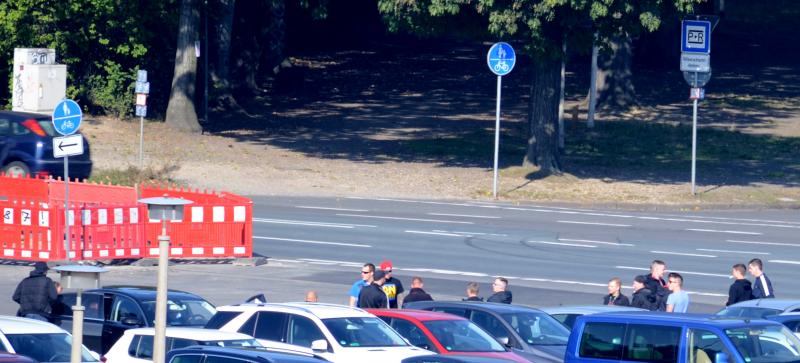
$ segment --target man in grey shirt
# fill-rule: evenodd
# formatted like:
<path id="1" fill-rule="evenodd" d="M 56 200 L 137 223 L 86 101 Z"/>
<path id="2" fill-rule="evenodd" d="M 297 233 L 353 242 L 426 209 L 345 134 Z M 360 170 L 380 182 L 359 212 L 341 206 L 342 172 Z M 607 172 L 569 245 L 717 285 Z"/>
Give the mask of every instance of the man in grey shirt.
<path id="1" fill-rule="evenodd" d="M 683 279 L 681 275 L 673 272 L 668 274 L 668 285 L 671 292 L 667 299 L 666 312 L 686 313 L 687 312 L 690 301 L 688 293 L 682 289 L 683 283 Z"/>

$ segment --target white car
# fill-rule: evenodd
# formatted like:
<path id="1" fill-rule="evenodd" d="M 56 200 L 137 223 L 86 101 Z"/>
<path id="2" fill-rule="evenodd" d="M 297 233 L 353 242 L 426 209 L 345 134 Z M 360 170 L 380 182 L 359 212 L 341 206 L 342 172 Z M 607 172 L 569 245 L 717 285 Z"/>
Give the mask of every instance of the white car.
<path id="1" fill-rule="evenodd" d="M 206 327 L 225 331 L 238 332 L 254 336 L 264 346 L 281 349 L 299 350 L 320 356 L 332 362 L 342 363 L 365 362 L 399 363 L 406 358 L 433 354 L 432 352 L 413 346 L 382 320 L 363 310 L 347 306 L 315 303 L 255 304 L 250 303 L 219 307 Z"/>
<path id="2" fill-rule="evenodd" d="M 58 362 L 70 362 L 71 358 L 72 337 L 68 332 L 50 323 L 32 319 L 7 316 L 0 316 L 0 350 L 29 357 L 41 363 Z M 89 351 L 84 345 L 82 349 L 82 362 L 98 362 L 97 354 Z"/>
<path id="3" fill-rule="evenodd" d="M 198 345 L 229 347 L 262 347 L 262 345 L 251 336 L 239 333 L 223 332 L 215 330 L 198 328 L 166 327 L 165 352 L 175 349 Z M 139 363 L 152 362 L 154 328 L 137 328 L 126 330 L 123 335 L 110 349 L 104 356 L 107 363 Z"/>

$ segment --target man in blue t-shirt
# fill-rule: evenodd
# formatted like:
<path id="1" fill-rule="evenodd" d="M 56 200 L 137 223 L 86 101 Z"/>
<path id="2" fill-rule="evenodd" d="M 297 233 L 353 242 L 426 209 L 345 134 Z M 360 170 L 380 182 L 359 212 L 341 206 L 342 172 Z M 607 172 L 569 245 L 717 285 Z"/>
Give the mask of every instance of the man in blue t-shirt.
<path id="1" fill-rule="evenodd" d="M 361 269 L 361 279 L 357 280 L 352 286 L 349 291 L 349 306 L 357 306 L 358 301 L 360 292 L 362 288 L 371 284 L 373 280 L 373 274 L 375 270 L 374 264 L 370 263 L 365 263 Z"/>
<path id="2" fill-rule="evenodd" d="M 678 273 L 673 272 L 668 274 L 668 285 L 671 292 L 667 297 L 666 308 L 666 312 L 685 313 L 687 312 L 690 301 L 688 293 L 682 289 L 683 281 L 682 276 Z"/>

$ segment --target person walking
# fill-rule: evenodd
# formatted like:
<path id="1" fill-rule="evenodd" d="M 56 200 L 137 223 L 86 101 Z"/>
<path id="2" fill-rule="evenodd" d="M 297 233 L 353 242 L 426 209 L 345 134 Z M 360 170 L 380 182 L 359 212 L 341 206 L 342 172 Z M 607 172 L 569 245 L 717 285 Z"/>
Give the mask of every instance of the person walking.
<path id="1" fill-rule="evenodd" d="M 388 308 L 388 299 L 382 287 L 385 281 L 385 273 L 381 270 L 376 270 L 373 274 L 373 280 L 369 285 L 362 288 L 359 295 L 358 306 L 363 309 L 374 308 L 378 309 L 380 308 Z"/>
<path id="2" fill-rule="evenodd" d="M 742 301 L 751 300 L 753 297 L 751 282 L 745 278 L 746 268 L 744 264 L 735 264 L 732 268 L 731 275 L 736 279 L 729 288 L 728 301 L 727 299 L 726 306 L 728 306 Z"/>
<path id="3" fill-rule="evenodd" d="M 632 295 L 630 306 L 653 311 L 653 310 L 657 310 L 657 303 L 655 295 L 646 287 L 645 283 L 647 280 L 647 276 L 639 275 L 634 278 L 632 286 L 634 291 Z"/>
<path id="4" fill-rule="evenodd" d="M 665 262 L 659 260 L 655 260 L 651 262 L 650 273 L 647 277 L 645 283 L 646 286 L 655 296 L 657 306 L 656 310 L 661 311 L 666 311 L 666 304 L 667 296 L 671 293 L 666 282 L 663 277 L 667 268 Z"/>
<path id="5" fill-rule="evenodd" d="M 306 292 L 305 302 L 309 302 L 314 303 L 318 302 L 318 297 L 317 292 L 313 290 L 310 290 Z"/>
<path id="6" fill-rule="evenodd" d="M 11 299 L 20 305 L 17 316 L 29 318 L 44 321 L 48 321 L 49 314 L 52 310 L 52 305 L 57 302 L 58 297 L 56 283 L 45 275 L 49 269 L 45 262 L 35 262 L 34 269 L 29 275 L 18 284 Z"/>
<path id="7" fill-rule="evenodd" d="M 775 298 L 774 291 L 770 280 L 763 271 L 763 264 L 761 260 L 757 258 L 751 259 L 748 264 L 748 270 L 755 279 L 752 286 L 752 294 L 754 299 L 769 298 Z"/>
<path id="8" fill-rule="evenodd" d="M 361 279 L 356 281 L 351 287 L 349 291 L 349 306 L 357 306 L 358 301 L 360 292 L 362 288 L 371 284 L 372 283 L 373 275 L 375 268 L 374 264 L 370 263 L 365 263 L 361 269 Z"/>
<path id="9" fill-rule="evenodd" d="M 424 280 L 420 277 L 416 276 L 412 278 L 411 288 L 408 294 L 404 300 L 402 306 L 404 307 L 406 303 L 418 301 L 433 301 L 433 297 L 423 290 L 424 284 Z"/>
<path id="10" fill-rule="evenodd" d="M 389 308 L 398 308 L 401 296 L 405 291 L 401 281 L 392 275 L 393 267 L 392 262 L 388 260 L 384 260 L 380 265 L 380 269 L 386 274 L 386 280 L 382 287 L 389 300 Z"/>
<path id="11" fill-rule="evenodd" d="M 511 292 L 507 291 L 508 283 L 508 279 L 501 277 L 497 277 L 494 281 L 492 285 L 494 294 L 490 296 L 486 301 L 489 302 L 511 304 L 513 296 Z"/>
<path id="12" fill-rule="evenodd" d="M 683 277 L 678 273 L 673 272 L 668 275 L 668 282 L 671 293 L 668 296 L 666 303 L 666 312 L 687 313 L 690 300 L 688 293 L 682 289 L 683 285 Z"/>
<path id="13" fill-rule="evenodd" d="M 619 277 L 615 277 L 608 281 L 608 294 L 604 296 L 603 303 L 605 305 L 626 306 L 630 306 L 630 301 L 626 296 L 621 293 L 621 280 Z"/>
<path id="14" fill-rule="evenodd" d="M 461 300 L 464 301 L 483 301 L 483 298 L 479 297 L 479 284 L 476 282 L 470 282 L 467 284 L 466 293 L 467 297 Z"/>

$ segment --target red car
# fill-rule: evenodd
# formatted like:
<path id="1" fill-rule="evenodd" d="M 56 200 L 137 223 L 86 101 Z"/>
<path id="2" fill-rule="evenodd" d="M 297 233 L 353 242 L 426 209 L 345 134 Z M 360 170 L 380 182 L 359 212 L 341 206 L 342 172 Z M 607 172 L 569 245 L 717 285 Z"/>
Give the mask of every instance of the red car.
<path id="1" fill-rule="evenodd" d="M 513 362 L 528 363 L 529 361 L 510 351 L 477 325 L 462 317 L 445 313 L 419 310 L 401 309 L 368 309 L 367 311 L 379 317 L 409 341 L 413 345 L 444 355 L 454 355 L 486 357 L 503 359 Z"/>

